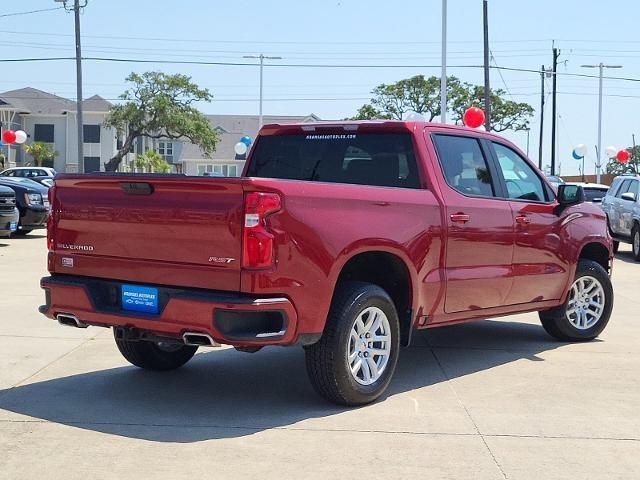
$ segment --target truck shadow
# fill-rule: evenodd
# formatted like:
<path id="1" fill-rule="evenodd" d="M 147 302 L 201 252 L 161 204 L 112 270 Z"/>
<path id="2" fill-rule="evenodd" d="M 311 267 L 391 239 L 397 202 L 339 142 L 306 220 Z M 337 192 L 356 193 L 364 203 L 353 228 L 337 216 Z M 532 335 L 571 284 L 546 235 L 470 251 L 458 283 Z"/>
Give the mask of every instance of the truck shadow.
<path id="1" fill-rule="evenodd" d="M 270 348 L 253 355 L 226 349 L 199 354 L 186 366 L 175 372 L 148 372 L 132 367 L 121 367 L 52 379 L 0 391 L 0 409 L 34 418 L 104 433 L 159 442 L 193 442 L 219 438 L 240 437 L 273 428 L 323 428 L 315 419 L 348 413 L 348 409 L 329 404 L 316 395 L 307 379 L 302 348 Z M 565 345 L 548 337 L 539 325 L 501 321 L 483 321 L 470 324 L 448 327 L 417 333 L 414 346 L 402 350 L 395 376 L 385 396 L 379 401 L 392 400 L 394 396 L 522 359 L 541 360 L 535 355 Z M 294 425 L 309 418 L 305 425 Z M 440 361 L 444 356 L 455 361 Z M 350 416 L 350 424 L 359 419 Z M 8 414 L 0 412 L 0 420 Z"/>

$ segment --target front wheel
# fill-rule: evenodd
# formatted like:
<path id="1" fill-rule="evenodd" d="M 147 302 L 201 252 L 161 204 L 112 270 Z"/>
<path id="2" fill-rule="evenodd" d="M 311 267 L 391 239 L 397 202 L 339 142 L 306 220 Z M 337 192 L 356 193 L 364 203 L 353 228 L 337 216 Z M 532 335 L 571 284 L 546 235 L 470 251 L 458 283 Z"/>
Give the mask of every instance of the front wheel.
<path id="1" fill-rule="evenodd" d="M 543 328 L 552 336 L 563 341 L 587 341 L 596 338 L 604 329 L 609 321 L 613 305 L 613 290 L 609 276 L 603 267 L 595 261 L 583 259 L 578 262 L 575 278 L 564 305 L 548 310 L 539 313 Z"/>
<path id="2" fill-rule="evenodd" d="M 144 369 L 160 371 L 172 370 L 180 367 L 186 363 L 193 357 L 196 352 L 198 347 L 172 343 L 144 341 L 134 341 L 116 338 L 115 339 L 117 347 L 125 359 L 134 365 Z"/>
<path id="3" fill-rule="evenodd" d="M 317 343 L 307 347 L 305 351 L 307 370 L 314 389 L 321 395 L 330 401 L 338 404 L 351 406 L 367 404 L 377 399 L 385 390 L 389 384 L 397 363 L 399 348 L 399 322 L 394 303 L 385 290 L 375 285 L 358 282 L 347 282 L 338 286 L 322 337 Z"/>

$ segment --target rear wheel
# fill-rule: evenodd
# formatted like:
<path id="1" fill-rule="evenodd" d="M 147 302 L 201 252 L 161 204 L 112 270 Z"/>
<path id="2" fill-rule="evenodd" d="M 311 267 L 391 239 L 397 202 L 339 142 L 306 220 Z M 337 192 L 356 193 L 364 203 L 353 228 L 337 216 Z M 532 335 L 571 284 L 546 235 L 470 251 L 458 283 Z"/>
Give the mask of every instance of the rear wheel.
<path id="1" fill-rule="evenodd" d="M 609 276 L 603 267 L 596 262 L 584 259 L 579 261 L 576 271 L 575 279 L 571 287 L 564 305 L 548 310 L 539 313 L 542 324 L 547 333 L 560 340 L 567 341 L 587 341 L 596 338 L 604 329 L 609 321 L 613 304 L 613 291 Z"/>
<path id="2" fill-rule="evenodd" d="M 635 260 L 640 262 L 640 228 L 638 224 L 635 224 L 632 231 L 632 252 Z"/>
<path id="3" fill-rule="evenodd" d="M 134 365 L 144 369 L 160 371 L 172 370 L 180 367 L 186 363 L 193 357 L 196 352 L 198 347 L 194 346 L 189 346 L 176 343 L 141 341 L 134 341 L 115 338 L 118 349 L 127 361 Z"/>
<path id="4" fill-rule="evenodd" d="M 331 402 L 343 405 L 360 405 L 373 402 L 385 391 L 395 370 L 399 349 L 399 321 L 393 301 L 383 289 L 375 285 L 357 282 L 348 282 L 338 286 L 322 337 L 316 344 L 306 347 L 306 365 L 311 382 L 316 391 Z"/>

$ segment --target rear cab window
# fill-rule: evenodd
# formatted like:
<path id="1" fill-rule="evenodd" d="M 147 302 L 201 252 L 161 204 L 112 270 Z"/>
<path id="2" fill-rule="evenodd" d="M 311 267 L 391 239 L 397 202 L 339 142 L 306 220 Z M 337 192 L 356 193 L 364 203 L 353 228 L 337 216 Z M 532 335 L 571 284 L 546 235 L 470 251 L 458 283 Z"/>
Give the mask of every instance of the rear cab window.
<path id="1" fill-rule="evenodd" d="M 416 189 L 421 188 L 412 138 L 409 133 L 343 133 L 337 134 L 303 133 L 301 134 L 267 135 L 259 138 L 251 157 L 246 175 L 256 177 L 365 185 Z"/>

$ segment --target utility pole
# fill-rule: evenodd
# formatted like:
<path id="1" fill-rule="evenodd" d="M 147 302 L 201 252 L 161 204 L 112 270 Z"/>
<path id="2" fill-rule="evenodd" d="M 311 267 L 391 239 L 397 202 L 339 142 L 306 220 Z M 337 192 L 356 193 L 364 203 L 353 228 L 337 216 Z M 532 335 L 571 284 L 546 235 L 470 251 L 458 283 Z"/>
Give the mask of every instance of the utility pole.
<path id="1" fill-rule="evenodd" d="M 559 50 L 555 47 L 553 48 L 552 85 L 552 121 L 551 144 L 551 158 L 550 175 L 555 175 L 556 155 L 556 125 L 557 95 L 557 61 L 559 54 Z"/>
<path id="2" fill-rule="evenodd" d="M 83 136 L 83 113 L 82 72 L 81 36 L 80 31 L 80 10 L 87 5 L 88 0 L 54 0 L 57 2 L 62 2 L 66 11 L 74 11 L 75 33 L 76 69 L 76 76 L 77 96 L 76 100 L 77 104 L 76 120 L 77 126 L 77 151 L 78 173 L 84 173 Z M 66 4 L 73 2 L 72 7 Z"/>
<path id="3" fill-rule="evenodd" d="M 260 59 L 259 65 L 260 69 L 259 100 L 259 130 L 263 124 L 263 76 L 264 60 L 277 60 L 283 58 L 279 56 L 265 56 L 263 53 L 258 56 L 245 55 L 243 58 L 254 59 Z"/>
<path id="4" fill-rule="evenodd" d="M 442 28 L 441 26 L 442 34 L 442 50 L 441 69 L 440 90 L 441 112 L 441 123 L 445 124 L 447 116 L 447 70 L 446 66 L 447 50 L 447 0 L 442 0 Z"/>
<path id="5" fill-rule="evenodd" d="M 483 0 L 483 21 L 484 43 L 484 93 L 485 127 L 486 131 L 489 132 L 491 128 L 491 110 L 490 87 L 489 62 L 489 49 L 488 26 L 488 0 Z"/>
<path id="6" fill-rule="evenodd" d="M 543 145 L 544 123 L 544 116 L 545 94 L 545 76 L 546 72 L 543 64 L 541 67 L 541 96 L 540 119 L 539 146 L 539 157 L 538 166 L 541 171 L 543 167 Z"/>
<path id="7" fill-rule="evenodd" d="M 596 170 L 596 183 L 600 183 L 601 177 L 602 160 L 600 152 L 601 152 L 602 117 L 603 84 L 603 72 L 605 68 L 613 68 L 617 69 L 623 67 L 620 65 L 605 65 L 602 62 L 596 65 L 580 65 L 584 68 L 599 68 L 599 88 L 598 111 L 598 136 Z"/>

